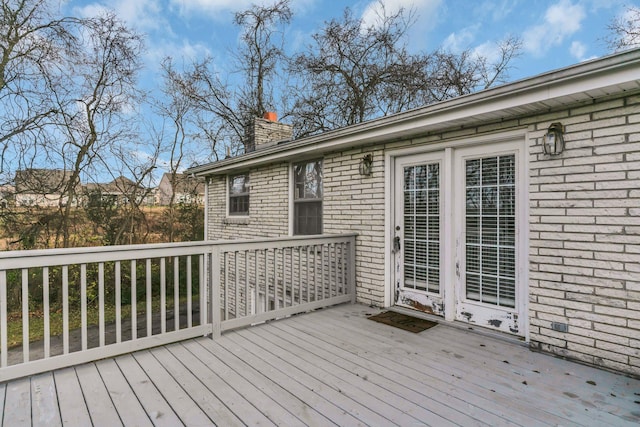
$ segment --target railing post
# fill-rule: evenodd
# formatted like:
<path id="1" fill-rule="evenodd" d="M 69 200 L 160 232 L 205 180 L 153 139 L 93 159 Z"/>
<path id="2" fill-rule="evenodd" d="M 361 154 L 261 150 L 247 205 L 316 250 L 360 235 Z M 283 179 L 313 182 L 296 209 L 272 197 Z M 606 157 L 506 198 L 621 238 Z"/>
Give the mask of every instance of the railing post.
<path id="1" fill-rule="evenodd" d="M 354 304 L 356 303 L 356 246 L 356 237 L 351 237 L 348 244 L 349 248 L 349 274 L 348 278 L 349 284 L 349 289 L 351 293 L 351 303 Z"/>
<path id="2" fill-rule="evenodd" d="M 220 303 L 220 282 L 221 252 L 219 246 L 214 246 L 211 253 L 210 273 L 209 275 L 210 279 L 209 283 L 210 295 L 210 305 L 209 309 L 212 329 L 212 340 L 221 336 L 221 326 Z"/>
<path id="3" fill-rule="evenodd" d="M 0 270 L 0 368 L 5 368 L 8 364 L 8 340 L 7 333 L 8 335 L 7 312 L 7 276 L 5 270 Z"/>

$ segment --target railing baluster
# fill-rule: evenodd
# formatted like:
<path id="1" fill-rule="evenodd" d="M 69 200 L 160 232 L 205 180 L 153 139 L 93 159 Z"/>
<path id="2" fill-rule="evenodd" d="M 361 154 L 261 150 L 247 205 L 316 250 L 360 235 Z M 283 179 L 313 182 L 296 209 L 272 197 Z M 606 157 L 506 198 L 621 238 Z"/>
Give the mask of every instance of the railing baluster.
<path id="1" fill-rule="evenodd" d="M 334 285 L 335 287 L 334 292 L 334 296 L 340 295 L 339 294 L 340 272 L 341 265 L 340 260 L 340 244 L 336 243 L 334 246 L 334 263 L 335 267 L 334 278 Z"/>
<path id="2" fill-rule="evenodd" d="M 81 302 L 81 346 L 82 350 L 86 350 L 88 346 L 87 345 L 88 338 L 87 335 L 87 323 L 88 325 L 87 316 L 87 291 L 86 268 L 86 264 L 81 264 L 81 279 L 80 288 L 81 294 L 80 298 Z"/>
<path id="3" fill-rule="evenodd" d="M 292 245 L 290 248 L 290 289 L 291 287 L 290 293 L 291 297 L 290 298 L 290 306 L 294 306 L 295 295 L 295 291 L 294 286 L 295 288 L 294 275 L 295 266 L 294 253 L 294 248 Z"/>
<path id="4" fill-rule="evenodd" d="M 238 251 L 234 251 L 234 264 L 235 268 L 234 281 L 235 296 L 234 307 L 234 317 L 237 318 L 239 317 L 240 288 L 239 274 L 238 255 Z"/>
<path id="5" fill-rule="evenodd" d="M 313 260 L 312 264 L 313 266 L 313 277 L 314 297 L 314 301 L 318 301 L 319 300 L 318 295 L 318 280 L 317 259 L 317 247 L 318 246 L 314 245 L 310 248 L 312 248 Z"/>
<path id="6" fill-rule="evenodd" d="M 331 297 L 333 296 L 332 291 L 332 282 L 333 260 L 332 251 L 331 252 L 332 245 L 330 243 L 327 247 L 328 267 L 328 296 Z"/>
<path id="7" fill-rule="evenodd" d="M 135 259 L 131 261 L 131 268 L 130 272 L 131 284 L 131 339 L 132 341 L 137 339 L 137 263 Z"/>
<path id="8" fill-rule="evenodd" d="M 213 292 L 210 297 L 211 305 L 211 333 L 213 339 L 220 337 L 221 333 L 221 321 L 220 316 L 221 312 L 220 289 L 220 278 L 221 262 L 224 256 L 218 246 L 212 248 L 210 259 L 209 281 Z M 227 270 L 227 266 L 225 262 L 225 275 Z M 225 282 L 225 289 L 227 285 L 227 282 Z"/>
<path id="9" fill-rule="evenodd" d="M 179 291 L 179 257 L 174 257 L 174 331 L 180 330 L 180 314 Z M 187 270 L 190 268 L 188 266 Z"/>
<path id="10" fill-rule="evenodd" d="M 29 309 L 28 280 L 29 276 L 28 273 L 28 269 L 22 269 L 21 273 L 22 277 L 22 288 L 21 292 L 22 296 L 22 340 L 23 362 L 26 363 L 29 361 L 30 352 L 29 347 Z"/>
<path id="11" fill-rule="evenodd" d="M 146 262 L 146 278 L 145 276 L 146 284 L 146 327 L 147 331 L 146 336 L 149 337 L 152 335 L 152 280 L 152 276 L 151 259 L 147 257 Z"/>
<path id="12" fill-rule="evenodd" d="M 165 257 L 160 257 L 160 300 L 161 322 L 160 329 L 162 334 L 166 333 L 166 261 Z"/>
<path id="13" fill-rule="evenodd" d="M 224 261 L 224 317 L 223 321 L 229 319 L 229 314 L 230 304 L 229 297 L 230 299 L 229 278 L 229 265 L 230 255 L 228 252 L 224 252 L 221 256 L 223 257 Z"/>
<path id="14" fill-rule="evenodd" d="M 114 266 L 115 284 L 115 312 L 116 318 L 115 322 L 116 330 L 116 342 L 119 343 L 122 341 L 121 304 L 121 261 L 116 261 Z"/>
<path id="15" fill-rule="evenodd" d="M 341 294 L 346 294 L 347 292 L 348 275 L 347 274 L 347 261 L 348 247 L 347 243 L 342 243 L 342 290 Z"/>
<path id="16" fill-rule="evenodd" d="M 50 293 L 49 284 L 49 266 L 44 266 L 42 272 L 43 270 L 43 299 L 44 331 L 43 329 L 44 337 L 44 358 L 46 359 L 50 357 L 50 298 L 49 291 Z"/>
<path id="17" fill-rule="evenodd" d="M 315 297 L 316 301 L 323 300 L 322 289 L 321 274 L 322 270 L 319 266 L 319 261 L 321 264 L 321 259 L 322 255 L 321 252 L 323 248 L 322 245 L 314 245 L 314 253 L 313 257 L 314 263 L 314 277 L 315 293 Z"/>
<path id="18" fill-rule="evenodd" d="M 192 317 L 192 292 L 193 288 L 192 279 L 192 259 L 189 254 L 186 261 L 187 265 L 186 272 L 187 270 L 186 287 L 187 309 L 187 328 L 191 328 L 193 326 Z"/>
<path id="19" fill-rule="evenodd" d="M 64 265 L 62 268 L 62 272 L 63 312 L 63 354 L 69 354 L 69 305 L 68 272 L 68 265 Z"/>
<path id="20" fill-rule="evenodd" d="M 260 303 L 259 294 L 259 285 L 258 264 L 258 260 L 259 254 L 258 250 L 254 250 L 254 272 L 255 284 L 253 293 L 254 297 L 253 314 L 259 313 L 258 307 Z"/>
<path id="21" fill-rule="evenodd" d="M 245 250 L 244 263 L 245 270 L 244 275 L 245 281 L 245 306 L 244 315 L 247 316 L 251 314 L 249 304 L 250 306 L 250 286 L 249 279 L 250 275 L 249 266 L 249 250 Z"/>
<path id="22" fill-rule="evenodd" d="M 283 305 L 282 303 L 283 308 L 287 308 L 287 292 L 286 269 L 286 248 L 282 248 L 282 280 L 283 288 L 282 293 Z"/>
<path id="23" fill-rule="evenodd" d="M 296 280 L 298 288 L 298 300 L 297 304 L 301 304 L 302 302 L 302 282 L 301 284 L 302 278 L 302 251 L 300 246 L 297 246 L 296 249 L 298 260 L 297 264 L 298 264 L 296 275 L 297 276 Z"/>
<path id="24" fill-rule="evenodd" d="M 310 291 L 311 287 L 310 278 L 310 246 L 306 246 L 306 302 L 310 302 L 310 296 L 311 292 Z"/>
<path id="25" fill-rule="evenodd" d="M 275 310 L 279 310 L 279 298 L 278 291 L 279 287 L 278 283 L 277 266 L 277 248 L 273 248 L 274 258 L 273 262 L 274 284 L 274 306 Z"/>
<path id="26" fill-rule="evenodd" d="M 356 258 L 355 237 L 354 241 L 347 244 L 348 245 L 349 261 L 348 265 L 350 269 L 348 277 L 348 291 L 351 295 L 351 303 L 354 304 L 357 302 L 356 283 Z"/>
<path id="27" fill-rule="evenodd" d="M 104 263 L 100 262 L 98 265 L 98 276 L 99 298 L 99 346 L 104 348 L 105 344 L 105 312 L 104 277 Z"/>
<path id="28" fill-rule="evenodd" d="M 264 312 L 270 311 L 268 310 L 269 292 L 269 265 L 268 261 L 269 249 L 265 249 L 264 252 L 264 267 L 265 275 L 264 298 Z"/>
<path id="29" fill-rule="evenodd" d="M 320 264 L 321 270 L 321 283 L 322 299 L 326 299 L 327 298 L 327 294 L 325 284 L 325 249 L 324 245 L 321 245 L 321 266 Z"/>
<path id="30" fill-rule="evenodd" d="M 200 321 L 200 325 L 203 325 L 207 323 L 207 317 L 206 302 L 205 298 L 206 294 L 205 271 L 205 259 L 202 253 L 199 257 L 199 305 Z M 219 282 L 215 289 L 213 283 L 211 291 L 219 291 Z M 213 266 L 210 267 L 213 268 Z"/>
<path id="31" fill-rule="evenodd" d="M 7 313 L 7 279 L 6 270 L 1 270 L 0 273 L 0 367 L 6 367 L 8 363 L 8 333 L 7 320 L 8 322 Z"/>

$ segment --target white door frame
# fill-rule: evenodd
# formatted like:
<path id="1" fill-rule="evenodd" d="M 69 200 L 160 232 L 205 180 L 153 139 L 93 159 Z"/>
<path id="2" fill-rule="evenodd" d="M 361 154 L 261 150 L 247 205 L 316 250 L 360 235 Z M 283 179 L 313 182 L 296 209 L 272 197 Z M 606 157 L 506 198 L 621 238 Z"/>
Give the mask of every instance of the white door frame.
<path id="1" fill-rule="evenodd" d="M 385 151 L 385 235 L 385 307 L 390 307 L 394 304 L 395 278 L 395 258 L 392 252 L 395 232 L 395 166 L 396 158 L 410 155 L 440 151 L 444 151 L 444 165 L 442 169 L 443 193 L 455 197 L 454 156 L 455 149 L 493 143 L 509 143 L 517 153 L 518 176 L 519 182 L 518 186 L 519 196 L 523 202 L 519 204 L 518 216 L 521 220 L 518 229 L 518 256 L 517 268 L 519 279 L 518 285 L 523 296 L 519 301 L 518 309 L 521 314 L 523 331 L 519 333 L 528 343 L 529 339 L 528 302 L 529 259 L 529 204 L 528 191 L 529 183 L 528 150 L 529 142 L 526 128 L 448 140 L 436 143 L 413 141 L 416 145 L 408 147 Z M 456 249 L 457 245 L 448 245 L 443 254 L 441 275 L 446 283 L 456 279 L 455 271 Z M 454 203 L 445 203 L 443 210 L 443 234 L 451 236 L 455 236 Z M 456 297 L 453 292 L 444 292 L 445 320 L 450 321 L 455 320 Z"/>

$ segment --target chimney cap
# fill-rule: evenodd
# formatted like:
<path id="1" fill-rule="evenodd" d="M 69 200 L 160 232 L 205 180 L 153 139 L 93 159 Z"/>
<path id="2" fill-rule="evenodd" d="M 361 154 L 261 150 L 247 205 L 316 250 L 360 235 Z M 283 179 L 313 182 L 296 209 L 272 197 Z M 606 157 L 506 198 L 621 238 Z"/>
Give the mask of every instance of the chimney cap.
<path id="1" fill-rule="evenodd" d="M 273 122 L 277 122 L 277 113 L 275 112 L 266 112 L 263 114 L 263 118 L 265 119 Z"/>

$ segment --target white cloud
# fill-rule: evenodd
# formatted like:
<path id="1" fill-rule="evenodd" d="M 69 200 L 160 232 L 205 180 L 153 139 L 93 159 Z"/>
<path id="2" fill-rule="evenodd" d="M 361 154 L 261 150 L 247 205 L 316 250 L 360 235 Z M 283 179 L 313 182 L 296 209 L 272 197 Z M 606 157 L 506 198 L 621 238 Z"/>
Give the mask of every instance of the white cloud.
<path id="1" fill-rule="evenodd" d="M 542 56 L 551 47 L 560 45 L 565 39 L 580 30 L 583 21 L 586 17 L 586 13 L 583 5 L 579 3 L 574 3 L 570 0 L 560 0 L 559 2 L 550 6 L 546 11 L 542 23 L 526 30 L 523 35 L 524 49 L 537 56 Z"/>
<path id="2" fill-rule="evenodd" d="M 492 21 L 496 22 L 504 20 L 516 7 L 518 5 L 518 1 L 510 0 L 497 0 L 495 1 L 486 1 L 481 5 L 481 9 L 486 11 L 490 14 Z"/>
<path id="3" fill-rule="evenodd" d="M 82 16 L 95 16 L 108 10 L 113 10 L 119 18 L 126 22 L 131 26 L 141 31 L 155 30 L 168 27 L 163 16 L 163 11 L 159 0 L 138 0 L 134 1 L 128 0 L 106 0 L 100 3 L 92 3 L 76 9 L 77 13 Z"/>
<path id="4" fill-rule="evenodd" d="M 584 44 L 578 41 L 573 41 L 570 47 L 570 54 L 578 60 L 581 61 L 585 59 L 585 55 L 587 51 L 587 46 Z"/>
<path id="5" fill-rule="evenodd" d="M 228 15 L 221 13 L 224 12 L 234 12 L 248 9 L 252 4 L 265 5 L 274 4 L 277 0 L 170 0 L 171 5 L 177 8 L 181 14 L 193 14 L 204 13 L 213 17 L 219 17 L 228 20 Z"/>
<path id="6" fill-rule="evenodd" d="M 438 9 L 442 5 L 442 0 L 383 0 L 381 1 L 374 1 L 369 3 L 364 10 L 362 17 L 364 26 L 375 26 L 379 24 L 381 15 L 383 17 L 385 10 L 387 14 L 394 14 L 402 8 L 408 11 L 415 11 L 417 20 L 416 24 L 423 28 L 432 28 L 436 21 L 433 17 Z"/>
<path id="7" fill-rule="evenodd" d="M 477 32 L 478 26 L 471 27 L 467 27 L 455 33 L 452 33 L 443 41 L 442 46 L 445 50 L 453 52 L 460 52 L 468 49 L 474 40 L 476 32 Z"/>
<path id="8" fill-rule="evenodd" d="M 201 43 L 192 43 L 186 39 L 179 42 L 169 42 L 161 44 L 157 44 L 149 49 L 146 56 L 148 64 L 158 64 L 165 58 L 169 56 L 175 59 L 179 62 L 183 61 L 188 64 L 195 61 L 212 55 L 212 53 L 208 46 Z"/>
<path id="9" fill-rule="evenodd" d="M 487 41 L 473 49 L 473 54 L 477 57 L 482 57 L 486 59 L 488 63 L 495 63 L 501 59 L 502 53 L 500 49 L 499 44 L 495 42 Z"/>

